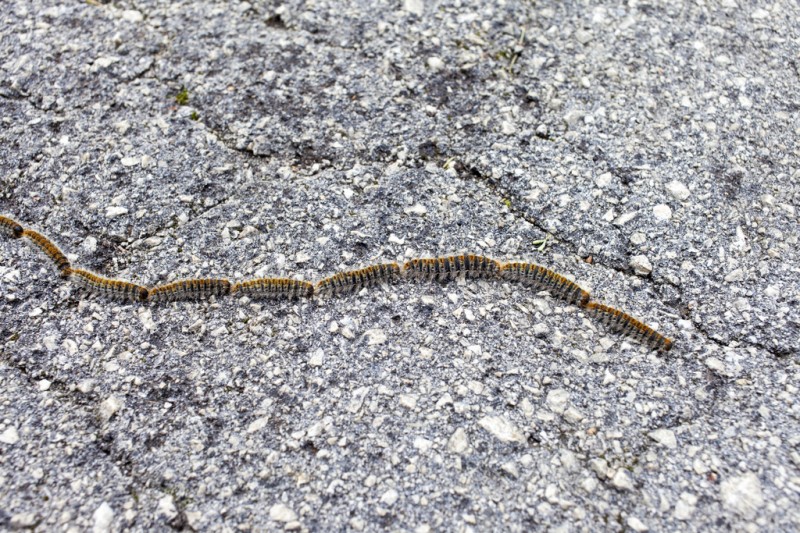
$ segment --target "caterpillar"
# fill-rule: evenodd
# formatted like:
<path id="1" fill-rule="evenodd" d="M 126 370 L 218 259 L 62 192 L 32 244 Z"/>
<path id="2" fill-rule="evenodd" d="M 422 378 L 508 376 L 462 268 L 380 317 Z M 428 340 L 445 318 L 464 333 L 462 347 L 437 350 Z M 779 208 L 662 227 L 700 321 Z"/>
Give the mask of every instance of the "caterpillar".
<path id="1" fill-rule="evenodd" d="M 70 279 L 83 289 L 90 293 L 94 293 L 108 298 L 121 300 L 144 301 L 148 298 L 148 288 L 126 281 L 106 278 L 92 272 L 78 268 L 69 270 Z"/>
<path id="2" fill-rule="evenodd" d="M 211 296 L 221 296 L 229 294 L 231 290 L 231 284 L 229 280 L 221 278 L 217 279 L 213 278 L 197 278 L 177 281 L 163 285 L 157 286 L 149 290 L 148 295 L 148 300 L 156 303 L 177 301 L 180 300 L 199 300 L 207 298 Z"/>
<path id="3" fill-rule="evenodd" d="M 340 272 L 323 279 L 317 283 L 314 289 L 315 294 L 340 294 L 359 291 L 362 288 L 373 286 L 378 284 L 383 281 L 390 282 L 401 276 L 401 269 L 397 263 L 384 263 L 352 271 Z"/>
<path id="4" fill-rule="evenodd" d="M 458 275 L 463 273 L 466 277 L 490 279 L 496 277 L 501 269 L 501 263 L 493 259 L 483 256 L 471 254 L 461 254 L 461 255 L 433 258 L 417 258 L 407 261 L 403 267 L 404 275 L 414 278 L 434 279 L 440 281 L 455 279 Z"/>
<path id="5" fill-rule="evenodd" d="M 510 281 L 518 281 L 527 286 L 532 286 L 547 290 L 555 297 L 563 299 L 570 303 L 577 303 L 582 306 L 586 305 L 590 299 L 590 294 L 579 286 L 556 272 L 536 264 L 521 262 L 510 262 L 503 265 L 501 271 L 501 278 Z"/>
<path id="6" fill-rule="evenodd" d="M 231 288 L 231 294 L 240 293 L 254 299 L 265 298 L 284 298 L 291 299 L 303 297 L 311 297 L 314 292 L 314 286 L 311 282 L 297 280 L 286 278 L 259 278 L 238 283 Z"/>
<path id="7" fill-rule="evenodd" d="M 68 277 L 71 266 L 69 261 L 62 251 L 56 245 L 43 235 L 31 229 L 24 229 L 22 235 L 49 257 L 62 277 Z"/>
<path id="8" fill-rule="evenodd" d="M 24 229 L 21 225 L 14 220 L 8 217 L 0 215 L 0 232 L 13 239 L 20 238 L 23 234 Z"/>
<path id="9" fill-rule="evenodd" d="M 588 311 L 598 317 L 603 324 L 609 327 L 613 330 L 629 336 L 653 349 L 666 352 L 672 348 L 673 341 L 640 321 L 624 312 L 609 306 L 595 302 L 591 302 L 585 307 Z"/>

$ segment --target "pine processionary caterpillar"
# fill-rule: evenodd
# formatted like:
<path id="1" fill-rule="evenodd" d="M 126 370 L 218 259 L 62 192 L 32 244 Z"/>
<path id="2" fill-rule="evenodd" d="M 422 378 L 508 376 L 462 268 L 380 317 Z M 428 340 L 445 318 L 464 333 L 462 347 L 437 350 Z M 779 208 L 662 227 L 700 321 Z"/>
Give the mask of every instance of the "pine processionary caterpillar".
<path id="1" fill-rule="evenodd" d="M 148 298 L 148 288 L 126 281 L 106 278 L 92 272 L 77 268 L 69 271 L 70 278 L 80 287 L 90 293 L 98 294 L 111 299 L 121 300 L 144 301 Z"/>
<path id="2" fill-rule="evenodd" d="M 501 263 L 493 259 L 483 256 L 471 254 L 461 254 L 461 255 L 433 258 L 418 258 L 407 261 L 403 267 L 404 274 L 410 277 L 442 281 L 455 278 L 462 273 L 469 278 L 480 278 L 489 279 L 497 277 L 501 267 Z"/>
<path id="3" fill-rule="evenodd" d="M 385 263 L 370 266 L 357 270 L 342 272 L 333 275 L 323 279 L 317 283 L 314 290 L 315 294 L 325 295 L 330 294 L 334 295 L 355 292 L 363 288 L 373 286 L 383 282 L 391 282 L 401 276 L 401 269 L 397 263 Z"/>
<path id="4" fill-rule="evenodd" d="M 155 287 L 149 290 L 148 296 L 148 300 L 156 303 L 177 301 L 182 300 L 199 300 L 207 298 L 211 296 L 222 296 L 231 293 L 231 283 L 228 279 L 202 278 L 181 280 Z"/>
<path id="5" fill-rule="evenodd" d="M 511 262 L 503 265 L 501 273 L 501 278 L 511 281 L 518 281 L 527 286 L 532 286 L 550 291 L 553 296 L 563 299 L 570 303 L 577 303 L 582 306 L 589 302 L 590 294 L 579 286 L 556 272 L 536 264 L 521 262 Z"/>
<path id="6" fill-rule="evenodd" d="M 22 226 L 14 220 L 8 217 L 0 215 L 0 233 L 4 234 L 9 237 L 15 239 L 20 238 L 23 234 L 24 230 Z"/>
<path id="7" fill-rule="evenodd" d="M 270 298 L 280 299 L 281 298 L 291 299 L 303 297 L 311 297 L 314 292 L 314 286 L 311 282 L 295 280 L 288 278 L 260 278 L 237 283 L 231 289 L 231 294 L 240 293 L 253 299 Z"/>
<path id="8" fill-rule="evenodd" d="M 62 251 L 55 244 L 42 234 L 30 229 L 24 229 L 22 233 L 28 240 L 50 258 L 56 268 L 63 277 L 68 277 L 71 266 L 69 261 Z"/>
<path id="9" fill-rule="evenodd" d="M 642 342 L 652 349 L 663 351 L 669 351 L 674 343 L 670 339 L 664 336 L 655 330 L 624 312 L 609 306 L 595 302 L 590 302 L 586 307 L 591 313 L 598 317 L 603 324 L 609 327 L 613 330 L 629 336 L 640 342 Z"/>

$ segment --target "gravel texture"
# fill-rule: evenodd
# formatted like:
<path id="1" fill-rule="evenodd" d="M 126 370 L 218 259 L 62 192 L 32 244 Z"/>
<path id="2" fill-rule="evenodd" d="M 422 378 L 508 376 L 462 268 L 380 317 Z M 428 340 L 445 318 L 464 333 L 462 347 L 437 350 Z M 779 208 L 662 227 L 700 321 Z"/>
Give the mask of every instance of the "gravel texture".
<path id="1" fill-rule="evenodd" d="M 84 530 L 437 530 L 668 531 L 683 530 L 787 531 L 800 529 L 800 272 L 798 250 L 800 195 L 800 10 L 796 2 L 618 2 L 599 7 L 575 1 L 270 1 L 262 2 L 5 0 L 0 18 L 0 211 L 52 237 L 83 267 L 150 285 L 184 277 L 289 276 L 308 280 L 377 262 L 464 251 L 540 263 L 570 277 L 605 302 L 619 307 L 676 340 L 674 350 L 662 356 L 605 330 L 582 310 L 518 285 L 483 281 L 397 283 L 338 299 L 259 303 L 238 299 L 164 305 L 122 304 L 83 295 L 53 274 L 35 250 L 3 237 L 0 249 L 0 529 Z"/>

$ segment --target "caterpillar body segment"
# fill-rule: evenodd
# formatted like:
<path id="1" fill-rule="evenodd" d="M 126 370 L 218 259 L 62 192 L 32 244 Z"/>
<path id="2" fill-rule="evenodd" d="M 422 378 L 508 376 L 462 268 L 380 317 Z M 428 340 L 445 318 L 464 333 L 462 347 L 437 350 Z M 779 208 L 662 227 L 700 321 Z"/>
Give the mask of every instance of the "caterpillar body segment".
<path id="1" fill-rule="evenodd" d="M 666 337 L 637 319 L 618 309 L 596 302 L 591 302 L 585 307 L 588 311 L 598 317 L 602 323 L 613 330 L 629 336 L 640 342 L 646 344 L 649 348 L 665 352 L 670 350 L 673 344 L 672 340 Z"/>
<path id="2" fill-rule="evenodd" d="M 92 272 L 79 268 L 69 269 L 69 277 L 78 286 L 90 293 L 97 294 L 111 299 L 120 300 L 145 301 L 148 297 L 148 288 L 131 282 L 106 278 Z"/>
<path id="3" fill-rule="evenodd" d="M 523 262 L 510 262 L 503 265 L 500 275 L 504 280 L 517 281 L 527 286 L 531 286 L 547 290 L 555 297 L 565 300 L 569 303 L 576 303 L 582 306 L 588 305 L 590 298 L 590 294 L 579 286 L 556 272 L 536 264 Z"/>
<path id="4" fill-rule="evenodd" d="M 350 271 L 340 272 L 319 281 L 314 288 L 314 293 L 321 295 L 334 295 L 355 292 L 363 288 L 374 286 L 382 282 L 389 283 L 402 276 L 401 267 L 396 263 L 385 263 L 381 264 L 373 265 L 361 269 Z"/>
<path id="5" fill-rule="evenodd" d="M 403 273 L 409 277 L 442 281 L 454 279 L 462 273 L 468 278 L 476 278 L 491 279 L 497 277 L 501 269 L 501 263 L 491 258 L 479 255 L 469 254 L 460 254 L 460 255 L 432 258 L 417 258 L 407 261 L 403 267 Z"/>
<path id="6" fill-rule="evenodd" d="M 23 229 L 22 236 L 26 238 L 50 259 L 62 277 L 68 277 L 71 269 L 70 263 L 66 256 L 59 248 L 59 247 L 43 235 L 31 229 Z"/>
<path id="7" fill-rule="evenodd" d="M 0 232 L 10 238 L 15 239 L 22 237 L 24 229 L 21 225 L 14 220 L 8 217 L 0 215 Z"/>
<path id="8" fill-rule="evenodd" d="M 229 280 L 222 278 L 196 278 L 176 281 L 168 284 L 157 286 L 149 290 L 148 300 L 156 303 L 178 301 L 185 301 L 189 300 L 194 301 L 205 299 L 214 296 L 222 296 L 231 293 L 231 284 Z"/>
<path id="9" fill-rule="evenodd" d="M 294 299 L 304 297 L 311 297 L 314 292 L 314 286 L 311 282 L 297 280 L 286 278 L 260 278 L 237 283 L 231 287 L 231 294 L 240 294 L 245 295 L 253 299 Z"/>

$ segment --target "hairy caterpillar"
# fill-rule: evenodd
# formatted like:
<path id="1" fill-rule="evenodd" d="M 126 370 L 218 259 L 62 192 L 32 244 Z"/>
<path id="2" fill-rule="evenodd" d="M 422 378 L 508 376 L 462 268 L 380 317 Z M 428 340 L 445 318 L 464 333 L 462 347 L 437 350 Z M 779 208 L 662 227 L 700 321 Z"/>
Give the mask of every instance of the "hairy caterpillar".
<path id="1" fill-rule="evenodd" d="M 155 287 L 149 290 L 148 300 L 156 303 L 177 301 L 180 300 L 199 300 L 207 298 L 211 296 L 222 296 L 230 293 L 231 289 L 231 284 L 229 280 L 225 279 L 203 278 L 181 280 Z"/>
<path id="2" fill-rule="evenodd" d="M 24 229 L 22 235 L 51 259 L 57 269 L 63 277 L 68 277 L 71 266 L 69 261 L 62 251 L 52 242 L 48 238 L 33 230 L 29 229 Z"/>
<path id="3" fill-rule="evenodd" d="M 433 258 L 418 258 L 407 261 L 403 267 L 404 274 L 411 277 L 418 278 L 434 279 L 440 281 L 455 279 L 458 275 L 463 273 L 466 277 L 488 279 L 497 277 L 501 267 L 501 263 L 493 259 L 483 256 L 471 254 L 462 254 L 461 255 Z"/>
<path id="4" fill-rule="evenodd" d="M 92 272 L 77 268 L 69 271 L 70 279 L 75 282 L 78 286 L 89 292 L 113 299 L 140 301 L 145 301 L 148 297 L 148 288 L 126 281 L 106 278 Z"/>
<path id="5" fill-rule="evenodd" d="M 401 271 L 398 263 L 384 263 L 356 270 L 343 272 L 338 273 L 323 279 L 316 284 L 314 292 L 321 295 L 330 294 L 341 294 L 351 292 L 355 292 L 363 288 L 376 285 L 383 281 L 390 282 L 401 276 Z"/>
<path id="6" fill-rule="evenodd" d="M 577 303 L 582 306 L 589 302 L 590 294 L 579 286 L 558 273 L 536 264 L 521 262 L 512 262 L 502 265 L 501 278 L 511 281 L 518 281 L 527 286 L 532 286 L 550 291 L 553 296 L 563 299 L 570 303 Z"/>
<path id="7" fill-rule="evenodd" d="M 21 225 L 14 220 L 8 217 L 0 215 L 0 232 L 11 238 L 15 239 L 20 238 L 23 234 L 24 229 Z"/>
<path id="8" fill-rule="evenodd" d="M 240 293 L 254 299 L 265 298 L 286 298 L 288 299 L 313 296 L 314 286 L 311 282 L 297 280 L 286 278 L 259 278 L 238 283 L 231 288 L 231 293 Z"/>
<path id="9" fill-rule="evenodd" d="M 609 306 L 595 302 L 590 302 L 586 307 L 587 310 L 599 318 L 602 323 L 613 330 L 630 336 L 640 342 L 642 342 L 652 349 L 663 351 L 669 351 L 674 343 L 669 339 L 645 324 L 624 312 Z"/>

